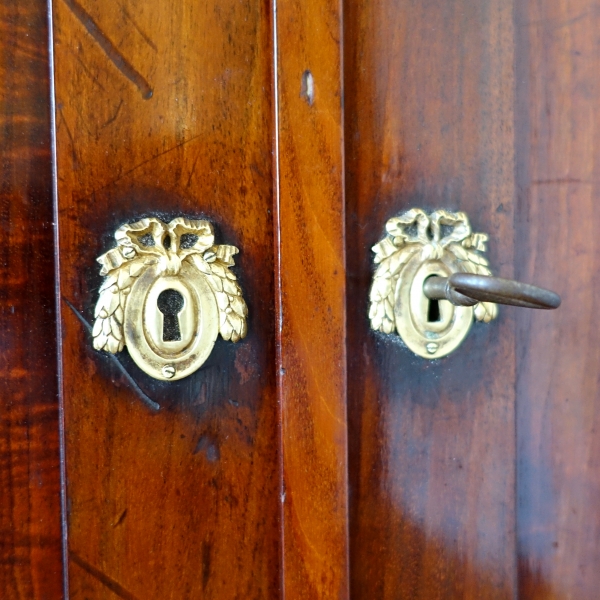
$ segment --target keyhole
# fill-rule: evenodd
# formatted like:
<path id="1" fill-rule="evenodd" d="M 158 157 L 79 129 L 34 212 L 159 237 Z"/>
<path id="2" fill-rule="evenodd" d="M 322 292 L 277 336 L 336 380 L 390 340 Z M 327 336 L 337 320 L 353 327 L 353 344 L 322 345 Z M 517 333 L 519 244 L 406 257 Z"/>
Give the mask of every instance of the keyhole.
<path id="1" fill-rule="evenodd" d="M 438 300 L 430 300 L 429 301 L 427 319 L 429 323 L 439 322 L 441 319 L 440 309 Z"/>
<path id="2" fill-rule="evenodd" d="M 181 341 L 181 334 L 178 315 L 184 307 L 184 299 L 181 293 L 173 289 L 167 289 L 160 293 L 157 299 L 157 307 L 163 315 L 163 341 L 167 342 L 172 341 Z"/>
<path id="3" fill-rule="evenodd" d="M 435 299 L 428 299 L 427 318 L 427 322 L 432 323 L 436 323 L 441 321 L 441 315 L 439 303 L 439 300 Z M 432 277 L 438 276 L 434 274 L 427 277 L 426 281 Z"/>

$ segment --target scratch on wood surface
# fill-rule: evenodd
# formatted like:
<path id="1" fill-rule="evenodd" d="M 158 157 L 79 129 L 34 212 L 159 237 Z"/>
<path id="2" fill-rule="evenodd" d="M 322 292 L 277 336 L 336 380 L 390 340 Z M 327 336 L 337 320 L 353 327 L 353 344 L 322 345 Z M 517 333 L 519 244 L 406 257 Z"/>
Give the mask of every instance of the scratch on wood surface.
<path id="1" fill-rule="evenodd" d="M 128 510 L 126 507 L 121 513 L 117 520 L 112 524 L 113 528 L 117 527 L 122 524 L 125 519 L 127 515 Z"/>
<path id="2" fill-rule="evenodd" d="M 99 81 L 97 76 L 93 74 L 77 53 L 70 48 L 68 48 L 69 53 L 75 58 L 81 67 L 84 73 L 89 77 L 92 82 L 96 85 L 104 92 L 107 92 L 103 85 Z"/>
<path id="3" fill-rule="evenodd" d="M 144 160 L 101 186 L 97 188 L 93 189 L 93 191 L 85 196 L 78 198 L 77 201 L 83 202 L 89 200 L 93 195 L 118 182 L 138 169 L 151 162 L 196 140 L 204 135 L 202 132 L 196 135 L 154 155 L 149 158 Z"/>
<path id="4" fill-rule="evenodd" d="M 88 12 L 75 0 L 63 0 L 76 18 L 80 21 L 87 31 L 95 40 L 118 70 L 138 88 L 144 99 L 149 99 L 153 96 L 153 91 L 146 79 L 132 66 L 108 37 L 104 33 Z"/>
<path id="5" fill-rule="evenodd" d="M 147 44 L 157 53 L 158 49 L 156 45 L 148 35 L 144 32 L 133 18 L 126 8 L 126 7 L 121 5 L 121 9 L 124 15 L 132 24 Z"/>
<path id="6" fill-rule="evenodd" d="M 117 118 L 123 104 L 123 100 L 121 99 L 113 116 L 106 121 L 99 129 L 103 129 L 114 122 Z"/>
<path id="7" fill-rule="evenodd" d="M 155 402 L 142 390 L 119 360 L 116 355 L 109 353 L 104 353 L 111 358 L 134 390 L 143 402 L 151 408 L 156 411 L 160 410 L 160 405 Z M 64 301 L 73 312 L 78 319 L 85 327 L 90 335 L 92 331 L 92 327 L 83 316 L 67 299 L 63 297 Z"/>
<path id="8" fill-rule="evenodd" d="M 61 107 L 57 108 L 60 114 L 59 128 L 61 123 L 64 124 L 66 132 L 70 142 L 71 147 L 72 165 L 73 170 L 76 171 L 79 169 L 79 164 L 77 154 L 75 149 L 75 145 L 73 136 L 64 116 Z"/>
<path id="9" fill-rule="evenodd" d="M 69 558 L 75 563 L 88 573 L 94 577 L 115 594 L 125 600 L 137 600 L 137 598 L 118 583 L 107 575 L 84 560 L 73 551 L 69 551 Z"/>

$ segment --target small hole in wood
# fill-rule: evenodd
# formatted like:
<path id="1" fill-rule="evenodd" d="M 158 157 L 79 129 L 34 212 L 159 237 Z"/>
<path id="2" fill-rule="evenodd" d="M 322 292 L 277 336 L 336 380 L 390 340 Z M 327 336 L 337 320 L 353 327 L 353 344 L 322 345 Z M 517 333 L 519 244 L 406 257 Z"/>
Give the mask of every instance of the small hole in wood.
<path id="1" fill-rule="evenodd" d="M 301 91 L 300 96 L 304 98 L 311 107 L 314 101 L 314 79 L 312 74 L 310 70 L 306 70 L 302 75 L 301 84 Z"/>

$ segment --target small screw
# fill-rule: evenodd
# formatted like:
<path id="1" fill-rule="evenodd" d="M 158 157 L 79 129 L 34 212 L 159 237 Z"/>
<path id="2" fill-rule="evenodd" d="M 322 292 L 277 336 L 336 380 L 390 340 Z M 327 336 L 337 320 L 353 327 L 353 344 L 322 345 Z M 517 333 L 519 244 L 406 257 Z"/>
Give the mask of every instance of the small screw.
<path id="1" fill-rule="evenodd" d="M 439 346 L 437 343 L 431 342 L 426 345 L 426 349 L 429 354 L 436 354 L 434 353 L 438 350 Z"/>
<path id="2" fill-rule="evenodd" d="M 136 253 L 135 249 L 132 247 L 126 247 L 122 249 L 122 253 L 125 258 L 132 258 Z"/>
<path id="3" fill-rule="evenodd" d="M 212 251 L 206 251 L 203 255 L 204 260 L 209 263 L 215 262 L 216 258 L 216 253 Z"/>
<path id="4" fill-rule="evenodd" d="M 162 373 L 165 378 L 169 379 L 173 378 L 176 372 L 176 370 L 174 366 L 170 365 L 167 365 L 163 367 L 161 371 Z"/>

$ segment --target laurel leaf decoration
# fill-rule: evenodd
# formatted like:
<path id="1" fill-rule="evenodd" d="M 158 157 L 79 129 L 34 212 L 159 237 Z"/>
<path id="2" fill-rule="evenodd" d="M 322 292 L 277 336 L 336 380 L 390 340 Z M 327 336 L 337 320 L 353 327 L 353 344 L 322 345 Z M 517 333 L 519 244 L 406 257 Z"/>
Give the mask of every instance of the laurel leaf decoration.
<path id="1" fill-rule="evenodd" d="M 478 237 L 473 241 L 466 239 L 468 248 L 458 244 L 451 244 L 448 249 L 459 259 L 461 268 L 465 272 L 480 275 L 491 276 L 492 274 L 489 268 L 487 259 L 471 248 L 475 248 L 480 251 L 488 237 L 483 234 L 474 234 L 472 238 Z M 487 302 L 481 302 L 474 306 L 474 314 L 477 321 L 488 323 L 497 317 L 498 313 L 498 308 L 495 303 Z"/>
<path id="2" fill-rule="evenodd" d="M 402 248 L 393 253 L 389 254 L 389 245 L 380 243 L 373 249 L 376 253 L 380 248 L 384 251 L 377 254 L 379 264 L 374 274 L 372 286 L 370 292 L 370 300 L 369 317 L 372 329 L 378 331 L 389 334 L 396 330 L 394 310 L 396 286 L 402 270 L 410 258 L 419 248 L 410 245 Z"/>
<path id="3" fill-rule="evenodd" d="M 488 323 L 492 320 L 496 318 L 498 313 L 498 308 L 495 303 L 485 302 L 479 302 L 475 307 L 474 311 L 475 317 L 478 321 L 482 321 Z"/>
<path id="4" fill-rule="evenodd" d="M 111 353 L 116 353 L 122 351 L 125 345 L 123 329 L 124 312 L 129 293 L 133 284 L 145 268 L 148 261 L 144 259 L 138 259 L 133 261 L 127 262 L 109 272 L 100 289 L 100 294 L 95 309 L 95 320 L 92 332 L 93 340 L 93 345 L 96 350 L 104 350 Z"/>
<path id="5" fill-rule="evenodd" d="M 219 329 L 221 336 L 224 340 L 236 342 L 244 338 L 247 333 L 247 320 L 248 310 L 235 274 L 228 267 L 235 265 L 232 256 L 239 251 L 233 246 L 220 245 L 211 247 L 204 255 L 194 254 L 187 258 L 204 274 L 215 296 L 218 305 L 220 318 Z"/>

